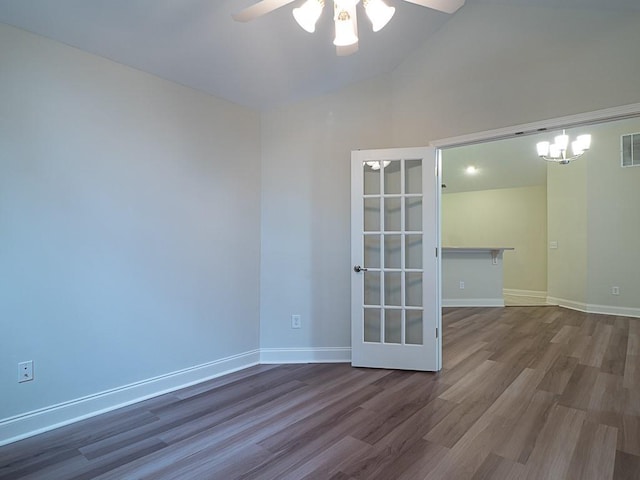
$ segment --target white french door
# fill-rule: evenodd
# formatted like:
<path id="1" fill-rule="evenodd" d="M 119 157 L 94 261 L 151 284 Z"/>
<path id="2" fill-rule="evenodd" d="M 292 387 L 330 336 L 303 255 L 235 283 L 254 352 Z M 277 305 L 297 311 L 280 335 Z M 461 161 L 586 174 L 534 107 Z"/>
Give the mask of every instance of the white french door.
<path id="1" fill-rule="evenodd" d="M 440 267 L 438 251 L 439 237 L 439 169 L 435 149 L 423 147 L 352 151 L 352 215 L 351 219 L 352 265 L 352 366 L 434 371 L 441 369 L 441 315 L 439 285 Z"/>

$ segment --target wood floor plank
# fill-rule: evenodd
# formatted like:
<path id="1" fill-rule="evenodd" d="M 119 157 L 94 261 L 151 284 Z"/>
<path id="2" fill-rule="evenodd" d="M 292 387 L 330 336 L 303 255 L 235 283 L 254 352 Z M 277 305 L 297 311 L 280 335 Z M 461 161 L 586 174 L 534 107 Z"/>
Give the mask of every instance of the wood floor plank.
<path id="1" fill-rule="evenodd" d="M 606 348 L 606 351 L 602 362 L 601 371 L 617 375 L 623 375 L 626 361 L 628 344 L 628 320 L 623 322 L 622 323 L 622 327 L 614 327 L 609 343 Z"/>
<path id="2" fill-rule="evenodd" d="M 487 458 L 473 476 L 470 480 L 523 480 L 526 476 L 527 472 L 525 466 L 519 463 L 508 460 L 492 453 Z"/>
<path id="3" fill-rule="evenodd" d="M 580 358 L 580 364 L 601 368 L 613 331 L 613 327 L 610 325 L 599 323 L 596 327 L 592 340 L 589 346 L 582 354 Z"/>
<path id="4" fill-rule="evenodd" d="M 614 472 L 613 476 L 614 480 L 636 480 L 640 478 L 640 457 L 628 454 L 617 450 L 616 455 Z"/>
<path id="5" fill-rule="evenodd" d="M 539 389 L 562 395 L 578 363 L 578 359 L 577 358 L 559 355 L 548 371 L 546 373 L 539 386 Z"/>
<path id="6" fill-rule="evenodd" d="M 588 409 L 592 393 L 599 374 L 599 368 L 587 366 L 579 364 L 575 368 L 563 393 L 558 399 L 559 403 L 566 406 L 584 410 Z"/>
<path id="7" fill-rule="evenodd" d="M 346 436 L 323 451 L 314 456 L 309 460 L 280 478 L 279 480 L 298 480 L 303 479 L 310 480 L 315 479 L 319 480 L 333 477 L 338 473 L 344 473 L 340 470 L 351 464 L 355 463 L 367 453 L 373 450 L 371 445 L 356 439 L 350 436 Z"/>
<path id="8" fill-rule="evenodd" d="M 0 480 L 118 480 L 127 479 L 231 480 L 306 479 L 339 480 L 449 480 L 640 479 L 640 319 L 591 314 L 550 306 L 528 306 L 501 308 L 446 308 L 443 313 L 443 371 L 432 373 L 355 368 L 347 364 L 304 364 L 255 366 L 5 446 L 0 448 Z"/>
<path id="9" fill-rule="evenodd" d="M 613 477 L 616 453 L 617 435 L 618 437 L 617 429 L 606 425 L 585 422 L 581 430 L 579 439 L 575 449 L 571 464 L 567 473 L 567 479 L 574 480 L 611 480 Z"/>
<path id="10" fill-rule="evenodd" d="M 551 343 L 567 343 L 577 335 L 580 330 L 577 326 L 565 325 L 560 330 L 551 340 Z"/>
<path id="11" fill-rule="evenodd" d="M 577 446 L 581 430 L 586 418 L 586 413 L 580 410 L 559 405 L 554 405 L 538 438 L 535 446 L 527 462 L 529 480 L 553 480 L 566 478 L 571 464 L 574 452 Z"/>
<path id="12" fill-rule="evenodd" d="M 521 416 L 514 421 L 507 425 L 504 431 L 497 441 L 493 449 L 494 453 L 505 458 L 524 464 L 527 462 L 542 429 L 545 424 L 550 411 L 555 404 L 555 395 L 549 392 L 540 390 L 535 392 L 528 402 L 524 411 Z"/>

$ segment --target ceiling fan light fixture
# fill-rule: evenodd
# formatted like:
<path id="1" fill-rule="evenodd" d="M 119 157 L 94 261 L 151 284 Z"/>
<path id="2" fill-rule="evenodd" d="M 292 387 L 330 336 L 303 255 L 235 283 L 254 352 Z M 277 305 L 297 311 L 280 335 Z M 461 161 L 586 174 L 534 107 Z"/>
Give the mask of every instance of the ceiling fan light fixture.
<path id="1" fill-rule="evenodd" d="M 335 38 L 333 42 L 335 46 L 349 46 L 358 42 L 358 38 L 355 29 L 355 24 L 348 12 L 344 10 L 337 11 L 335 18 Z"/>
<path id="2" fill-rule="evenodd" d="M 363 0 L 363 4 L 367 15 L 372 23 L 373 31 L 377 32 L 383 28 L 391 19 L 395 13 L 395 8 L 385 4 L 383 0 Z"/>
<path id="3" fill-rule="evenodd" d="M 306 2 L 300 7 L 292 9 L 293 16 L 297 23 L 306 31 L 313 34 L 315 31 L 316 24 L 322 12 L 324 5 L 324 0 L 306 0 Z"/>

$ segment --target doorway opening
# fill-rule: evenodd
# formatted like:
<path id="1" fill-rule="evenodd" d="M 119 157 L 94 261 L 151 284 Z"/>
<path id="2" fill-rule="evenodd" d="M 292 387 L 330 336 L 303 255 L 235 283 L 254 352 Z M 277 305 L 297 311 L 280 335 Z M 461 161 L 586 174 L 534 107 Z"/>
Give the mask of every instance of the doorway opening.
<path id="1" fill-rule="evenodd" d="M 625 149 L 633 149 L 633 145 L 624 144 L 624 139 L 640 130 L 640 104 L 439 141 L 432 144 L 440 149 L 442 182 L 441 199 L 441 247 L 513 247 L 504 252 L 500 301 L 507 305 L 556 305 L 585 312 L 640 317 L 640 285 L 633 279 L 640 270 L 640 255 L 636 240 L 640 237 L 637 207 L 640 203 L 640 168 L 624 165 Z M 455 275 L 447 269 L 446 254 L 443 259 L 442 306 L 500 306 L 487 303 L 482 274 L 463 278 L 459 275 L 472 275 L 466 271 Z M 590 151 L 566 166 L 547 162 L 537 157 L 536 142 L 551 139 L 564 130 L 572 137 L 584 133 L 591 133 L 593 141 Z M 474 171 L 467 172 L 467 167 L 475 167 Z"/>

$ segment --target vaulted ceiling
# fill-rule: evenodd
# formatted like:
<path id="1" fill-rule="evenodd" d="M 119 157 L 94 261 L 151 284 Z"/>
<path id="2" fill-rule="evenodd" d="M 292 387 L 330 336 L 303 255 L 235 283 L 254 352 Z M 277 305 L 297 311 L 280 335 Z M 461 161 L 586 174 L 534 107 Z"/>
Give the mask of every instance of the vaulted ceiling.
<path id="1" fill-rule="evenodd" d="M 231 101 L 257 109 L 263 109 L 336 90 L 346 85 L 391 71 L 416 48 L 424 43 L 448 21 L 468 8 L 481 4 L 527 5 L 557 8 L 624 9 L 640 11 L 640 0 L 468 0 L 465 6 L 452 16 L 399 0 L 387 0 L 397 11 L 391 22 L 380 32 L 372 33 L 367 18 L 359 18 L 360 51 L 351 56 L 337 57 L 332 43 L 333 29 L 331 14 L 326 8 L 313 35 L 298 27 L 291 14 L 292 4 L 249 23 L 239 23 L 232 20 L 231 15 L 256 2 L 257 0 L 14 0 L 0 0 L 0 21 Z"/>

